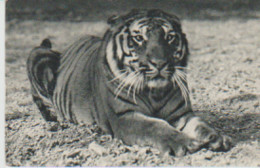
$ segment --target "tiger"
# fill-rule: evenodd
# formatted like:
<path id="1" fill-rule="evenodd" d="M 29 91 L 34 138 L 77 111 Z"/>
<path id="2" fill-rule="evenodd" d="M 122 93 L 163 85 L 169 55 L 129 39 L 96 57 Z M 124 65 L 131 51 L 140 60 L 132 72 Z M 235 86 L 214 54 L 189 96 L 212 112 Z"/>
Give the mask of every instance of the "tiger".
<path id="1" fill-rule="evenodd" d="M 193 113 L 187 81 L 187 66 L 189 55 L 188 42 L 186 36 L 182 31 L 180 19 L 176 16 L 159 9 L 134 9 L 126 14 L 110 17 L 107 21 L 109 26 L 102 38 L 88 35 L 81 38 L 69 46 L 64 52 L 60 53 L 52 50 L 50 39 L 45 39 L 42 44 L 31 52 L 27 63 L 28 75 L 31 83 L 33 99 L 38 106 L 44 118 L 48 121 L 67 122 L 89 124 L 95 123 L 105 132 L 122 141 L 127 145 L 151 145 L 163 152 L 176 156 L 182 156 L 193 153 L 203 148 L 215 151 L 228 151 L 232 146 L 232 139 L 228 136 L 220 134 L 201 118 Z"/>

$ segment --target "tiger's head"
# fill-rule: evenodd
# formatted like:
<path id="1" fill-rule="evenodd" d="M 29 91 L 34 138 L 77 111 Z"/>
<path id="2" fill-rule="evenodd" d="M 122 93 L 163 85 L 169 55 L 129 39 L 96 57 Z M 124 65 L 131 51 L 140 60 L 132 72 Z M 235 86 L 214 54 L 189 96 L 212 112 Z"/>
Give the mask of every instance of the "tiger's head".
<path id="1" fill-rule="evenodd" d="M 184 91 L 187 89 L 185 84 L 186 78 L 185 68 L 187 63 L 188 51 L 188 44 L 185 35 L 182 31 L 180 21 L 176 16 L 168 14 L 160 10 L 153 9 L 151 10 L 133 10 L 129 13 L 125 15 L 117 17 L 113 17 L 108 20 L 108 22 L 111 26 L 110 30 L 112 33 L 107 45 L 106 54 L 107 61 L 110 68 L 114 75 L 114 80 L 120 80 L 119 85 L 117 89 L 118 95 L 123 88 L 128 88 L 128 92 L 138 92 L 145 88 L 153 89 L 160 88 L 165 88 L 176 84 Z"/>

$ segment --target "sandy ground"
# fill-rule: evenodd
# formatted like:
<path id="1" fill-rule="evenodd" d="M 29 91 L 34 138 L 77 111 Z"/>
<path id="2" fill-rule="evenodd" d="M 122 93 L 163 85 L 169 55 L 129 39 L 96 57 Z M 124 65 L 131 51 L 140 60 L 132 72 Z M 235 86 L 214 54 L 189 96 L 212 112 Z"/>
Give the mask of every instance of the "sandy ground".
<path id="1" fill-rule="evenodd" d="M 69 44 L 84 34 L 102 35 L 107 25 L 101 22 L 82 22 L 78 23 L 66 22 L 11 21 L 6 24 L 6 132 L 6 161 L 8 166 L 260 166 L 260 76 L 260 31 L 259 20 L 254 19 L 244 20 L 231 19 L 224 21 L 183 21 L 183 28 L 189 41 L 191 54 L 189 65 L 189 83 L 194 111 L 215 126 L 217 130 L 232 137 L 235 145 L 229 152 L 212 152 L 204 149 L 194 154 L 179 158 L 168 156 L 160 156 L 158 151 L 152 147 L 127 146 L 118 140 L 114 140 L 108 135 L 103 134 L 96 125 L 78 125 L 68 124 L 61 127 L 54 123 L 47 123 L 42 119 L 38 110 L 32 101 L 29 82 L 27 78 L 25 63 L 31 49 L 40 43 L 43 38 L 48 37 L 54 42 L 54 49 L 61 51 Z"/>

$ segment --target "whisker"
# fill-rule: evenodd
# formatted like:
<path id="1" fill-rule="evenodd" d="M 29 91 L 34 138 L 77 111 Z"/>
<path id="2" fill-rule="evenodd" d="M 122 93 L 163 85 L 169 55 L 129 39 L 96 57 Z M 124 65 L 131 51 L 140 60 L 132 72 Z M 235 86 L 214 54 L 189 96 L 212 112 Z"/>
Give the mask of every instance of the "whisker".
<path id="1" fill-rule="evenodd" d="M 142 93 L 144 86 L 144 77 L 142 75 L 141 78 L 140 90 Z"/>
<path id="2" fill-rule="evenodd" d="M 173 87 L 175 88 L 176 86 L 175 73 L 172 78 Z"/>
<path id="3" fill-rule="evenodd" d="M 135 81 L 133 79 L 133 81 L 130 85 L 127 92 L 127 97 L 129 97 L 130 92 L 133 85 L 134 85 Z"/>
<path id="4" fill-rule="evenodd" d="M 136 75 L 136 72 L 133 73 L 127 77 L 126 81 L 124 85 L 124 87 L 127 86 L 127 85 L 132 83 L 134 81 L 131 79 L 134 79 Z"/>
<path id="5" fill-rule="evenodd" d="M 121 69 L 123 70 L 117 70 L 120 72 L 128 71 L 125 69 Z"/>
<path id="6" fill-rule="evenodd" d="M 189 70 L 189 68 L 187 67 L 179 66 L 175 66 L 176 70 L 177 69 Z"/>
<path id="7" fill-rule="evenodd" d="M 140 82 L 141 80 L 140 85 L 140 90 L 142 93 L 144 86 L 143 87 L 144 84 L 144 78 L 141 74 L 140 79 L 141 79 Z"/>
<path id="8" fill-rule="evenodd" d="M 177 70 L 176 73 L 183 81 L 187 82 L 186 75 L 186 73 L 182 73 L 182 71 Z"/>
<path id="9" fill-rule="evenodd" d="M 139 93 L 140 79 L 139 75 L 136 80 L 136 87 L 137 93 Z"/>
<path id="10" fill-rule="evenodd" d="M 146 68 L 142 67 L 137 70 L 141 71 L 146 70 Z"/>
<path id="11" fill-rule="evenodd" d="M 183 90 L 183 94 L 185 101 L 186 106 L 187 106 L 188 100 L 189 92 L 187 88 L 183 83 L 183 82 L 180 81 L 180 80 L 179 78 L 180 84 L 183 89 L 181 90 Z"/>
<path id="12" fill-rule="evenodd" d="M 167 74 L 173 73 L 170 71 L 164 70 L 166 71 L 162 71 Z"/>
<path id="13" fill-rule="evenodd" d="M 147 74 L 154 74 L 156 72 L 144 72 Z"/>
<path id="14" fill-rule="evenodd" d="M 136 72 L 132 72 L 127 76 L 126 77 L 118 86 L 115 91 L 116 93 L 116 94 L 115 98 L 119 97 L 118 96 L 121 92 L 124 87 L 128 84 L 129 78 L 133 78 L 132 77 L 135 73 Z"/>
<path id="15" fill-rule="evenodd" d="M 113 80 L 107 81 L 110 83 L 116 80 L 122 78 L 125 74 L 126 76 L 127 72 L 125 72 L 121 74 L 112 79 Z"/>
<path id="16" fill-rule="evenodd" d="M 138 78 L 137 81 L 134 87 L 133 92 L 133 99 L 136 104 L 136 92 L 139 93 L 140 93 L 140 91 L 143 87 L 143 77 L 141 73 L 139 73 L 138 76 L 139 80 Z"/>
<path id="17" fill-rule="evenodd" d="M 130 86 L 129 86 L 127 94 L 127 98 L 129 95 L 133 85 L 135 85 L 135 81 L 136 82 L 138 81 L 134 79 L 141 73 L 139 72 L 135 74 L 131 77 L 132 78 L 128 80 L 131 80 Z"/>
<path id="18" fill-rule="evenodd" d="M 185 75 L 187 74 L 187 72 L 180 69 L 177 69 L 175 70 Z"/>
<path id="19" fill-rule="evenodd" d="M 183 86 L 182 86 L 180 81 L 179 81 L 177 76 L 175 76 L 175 78 L 176 82 L 179 87 L 181 91 L 181 93 L 185 101 L 186 104 L 186 93 L 184 89 L 183 90 Z"/>
<path id="20" fill-rule="evenodd" d="M 176 83 L 179 87 L 181 91 L 183 97 L 185 101 L 185 103 L 186 107 L 188 102 L 189 90 L 188 89 L 184 84 L 181 79 L 178 75 L 174 75 L 173 77 L 175 82 L 176 80 Z"/>
<path id="21" fill-rule="evenodd" d="M 183 87 L 184 88 L 186 93 L 189 93 L 189 91 L 185 84 L 183 83 L 179 76 L 176 76 L 177 78 L 180 82 L 180 83 Z"/>
<path id="22" fill-rule="evenodd" d="M 131 73 L 123 79 L 118 86 L 115 91 L 116 92 L 120 89 L 122 85 L 126 82 L 128 77 L 133 74 L 131 74 Z"/>
<path id="23" fill-rule="evenodd" d="M 140 93 L 142 85 L 142 79 L 143 81 L 142 75 L 139 75 L 138 85 L 137 89 L 138 93 Z"/>
<path id="24" fill-rule="evenodd" d="M 136 99 L 136 94 L 135 96 L 136 92 L 137 85 L 135 85 L 133 89 L 133 99 L 135 104 L 137 104 Z"/>
<path id="25" fill-rule="evenodd" d="M 187 76 L 187 73 L 184 71 L 177 69 L 176 68 L 176 72 L 179 73 L 184 76 Z"/>

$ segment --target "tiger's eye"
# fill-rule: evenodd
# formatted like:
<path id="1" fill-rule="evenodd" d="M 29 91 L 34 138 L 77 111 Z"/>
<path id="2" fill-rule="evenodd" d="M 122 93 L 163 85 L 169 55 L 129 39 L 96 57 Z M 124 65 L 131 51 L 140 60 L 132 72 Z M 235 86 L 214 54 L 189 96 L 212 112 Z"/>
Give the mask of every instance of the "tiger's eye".
<path id="1" fill-rule="evenodd" d="M 167 36 L 167 40 L 168 42 L 172 42 L 174 40 L 175 36 L 175 35 L 170 34 L 168 35 Z"/>
<path id="2" fill-rule="evenodd" d="M 145 39 L 140 35 L 137 35 L 133 37 L 137 42 L 141 42 Z"/>

